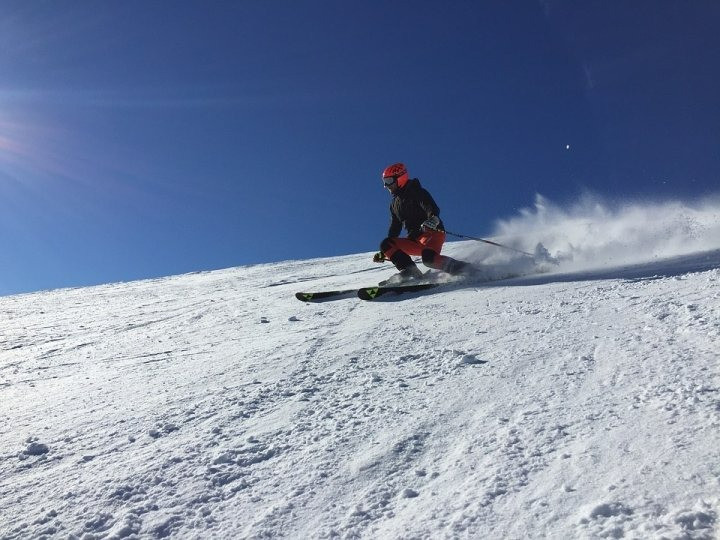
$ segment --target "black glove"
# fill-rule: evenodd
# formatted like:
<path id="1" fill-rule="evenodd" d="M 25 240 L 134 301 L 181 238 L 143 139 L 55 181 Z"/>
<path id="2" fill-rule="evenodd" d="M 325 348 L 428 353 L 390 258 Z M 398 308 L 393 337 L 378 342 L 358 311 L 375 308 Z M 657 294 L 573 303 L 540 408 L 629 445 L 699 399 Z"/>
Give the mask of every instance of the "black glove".
<path id="1" fill-rule="evenodd" d="M 383 252 L 378 252 L 374 254 L 373 258 L 373 262 L 377 263 L 381 263 L 386 261 L 387 260 Z"/>
<path id="2" fill-rule="evenodd" d="M 430 216 L 427 220 L 423 222 L 421 226 L 423 230 L 431 230 L 435 231 L 439 230 L 438 228 L 440 221 L 437 216 Z"/>

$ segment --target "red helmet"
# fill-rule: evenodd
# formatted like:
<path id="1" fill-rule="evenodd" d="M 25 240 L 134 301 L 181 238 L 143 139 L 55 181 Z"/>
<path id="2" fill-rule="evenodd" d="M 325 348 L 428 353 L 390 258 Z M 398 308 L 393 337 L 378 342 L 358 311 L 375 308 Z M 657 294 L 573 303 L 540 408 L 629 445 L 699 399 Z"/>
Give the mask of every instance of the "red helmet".
<path id="1" fill-rule="evenodd" d="M 396 163 L 389 166 L 384 170 L 382 174 L 383 180 L 387 179 L 392 178 L 396 181 L 399 188 L 403 188 L 407 184 L 409 177 L 407 169 L 403 163 Z"/>

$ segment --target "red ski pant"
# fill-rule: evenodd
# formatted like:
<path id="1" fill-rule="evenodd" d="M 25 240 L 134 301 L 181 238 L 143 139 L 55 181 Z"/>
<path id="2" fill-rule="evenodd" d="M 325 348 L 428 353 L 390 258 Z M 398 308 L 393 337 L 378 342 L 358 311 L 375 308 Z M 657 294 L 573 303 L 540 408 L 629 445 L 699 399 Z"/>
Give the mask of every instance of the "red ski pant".
<path id="1" fill-rule="evenodd" d="M 383 252 L 386 258 L 391 259 L 399 250 L 411 256 L 422 256 L 424 263 L 428 266 L 435 268 L 441 266 L 445 258 L 439 255 L 446 238 L 446 234 L 441 231 L 425 231 L 420 236 L 415 239 L 403 238 L 396 237 L 386 239 L 383 243 Z M 428 254 L 428 249 L 432 252 Z"/>

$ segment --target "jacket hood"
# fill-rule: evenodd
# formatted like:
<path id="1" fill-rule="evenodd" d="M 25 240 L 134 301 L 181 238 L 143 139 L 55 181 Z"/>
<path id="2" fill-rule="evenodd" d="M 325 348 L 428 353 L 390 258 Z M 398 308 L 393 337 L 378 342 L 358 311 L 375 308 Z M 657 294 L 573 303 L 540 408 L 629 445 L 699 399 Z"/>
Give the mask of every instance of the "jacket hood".
<path id="1" fill-rule="evenodd" d="M 409 179 L 407 183 L 404 187 L 399 189 L 395 192 L 395 196 L 402 196 L 408 193 L 411 193 L 421 188 L 420 180 L 414 177 L 413 179 Z"/>

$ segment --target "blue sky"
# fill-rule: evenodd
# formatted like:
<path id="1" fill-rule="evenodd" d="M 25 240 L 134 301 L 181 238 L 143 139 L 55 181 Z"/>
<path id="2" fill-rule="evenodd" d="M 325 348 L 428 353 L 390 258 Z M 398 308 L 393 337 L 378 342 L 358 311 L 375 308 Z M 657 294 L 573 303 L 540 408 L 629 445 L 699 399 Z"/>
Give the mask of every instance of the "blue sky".
<path id="1" fill-rule="evenodd" d="M 388 197 L 378 175 L 387 164 L 402 160 L 435 196 L 449 231 L 486 236 L 495 222 L 531 205 L 537 192 L 561 204 L 589 191 L 611 199 L 694 199 L 717 191 L 720 174 L 720 35 L 720 5 L 715 0 L 606 2 L 342 1 L 22 1 L 3 0 L 0 11 L 0 295 L 60 287 L 97 284 L 288 259 L 338 255 L 375 250 L 388 229 Z"/>

